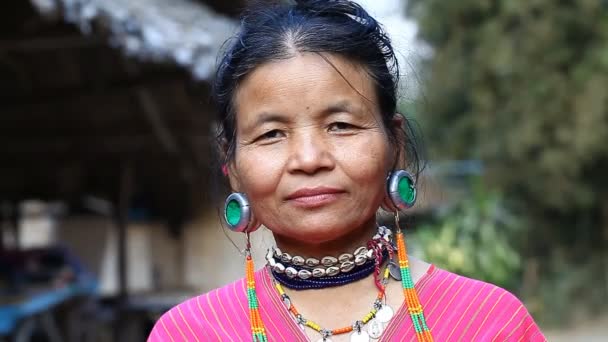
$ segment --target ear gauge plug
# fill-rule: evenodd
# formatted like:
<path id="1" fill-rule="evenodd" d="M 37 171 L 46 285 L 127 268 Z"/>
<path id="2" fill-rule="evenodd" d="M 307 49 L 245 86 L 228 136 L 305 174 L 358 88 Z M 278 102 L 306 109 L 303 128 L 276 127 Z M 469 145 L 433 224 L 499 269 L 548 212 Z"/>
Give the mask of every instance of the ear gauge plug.
<path id="1" fill-rule="evenodd" d="M 229 229 L 235 232 L 251 233 L 259 228 L 260 224 L 255 219 L 251 210 L 249 201 L 246 195 L 242 193 L 231 193 L 226 199 L 224 207 L 224 216 L 223 214 L 224 221 Z"/>
<path id="2" fill-rule="evenodd" d="M 408 172 L 404 170 L 396 170 L 387 176 L 385 200 L 382 205 L 382 208 L 387 211 L 394 212 L 400 210 L 411 208 L 415 204 L 417 196 L 417 190 L 413 176 Z"/>

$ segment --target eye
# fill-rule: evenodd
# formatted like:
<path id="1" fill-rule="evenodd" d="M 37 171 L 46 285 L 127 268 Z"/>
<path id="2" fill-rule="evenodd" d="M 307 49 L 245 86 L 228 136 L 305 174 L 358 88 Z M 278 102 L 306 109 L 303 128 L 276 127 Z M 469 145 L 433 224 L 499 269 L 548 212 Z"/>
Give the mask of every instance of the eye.
<path id="1" fill-rule="evenodd" d="M 333 122 L 328 127 L 330 131 L 340 131 L 351 130 L 355 128 L 355 126 L 351 124 L 344 122 Z"/>
<path id="2" fill-rule="evenodd" d="M 283 132 L 277 129 L 275 129 L 266 132 L 258 137 L 257 139 L 256 137 L 256 141 L 259 141 L 272 140 L 280 138 L 284 136 Z"/>

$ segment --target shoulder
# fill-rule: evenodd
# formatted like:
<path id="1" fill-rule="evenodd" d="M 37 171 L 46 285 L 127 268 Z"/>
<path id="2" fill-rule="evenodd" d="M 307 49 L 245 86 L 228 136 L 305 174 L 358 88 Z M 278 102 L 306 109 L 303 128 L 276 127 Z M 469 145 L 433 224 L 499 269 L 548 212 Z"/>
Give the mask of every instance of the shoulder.
<path id="1" fill-rule="evenodd" d="M 493 340 L 504 341 L 546 341 L 534 320 L 522 302 L 514 295 L 508 291 L 495 285 L 462 276 L 440 269 L 436 268 L 422 290 L 420 295 L 425 307 L 425 313 L 428 312 L 428 320 L 435 324 L 437 332 L 447 340 L 454 338 L 472 341 L 489 341 Z"/>
<path id="2" fill-rule="evenodd" d="M 244 278 L 204 294 L 188 299 L 169 310 L 158 319 L 148 338 L 148 342 L 167 341 L 198 341 L 221 340 L 230 338 L 228 334 L 240 333 L 235 327 L 249 327 L 249 322 Z"/>

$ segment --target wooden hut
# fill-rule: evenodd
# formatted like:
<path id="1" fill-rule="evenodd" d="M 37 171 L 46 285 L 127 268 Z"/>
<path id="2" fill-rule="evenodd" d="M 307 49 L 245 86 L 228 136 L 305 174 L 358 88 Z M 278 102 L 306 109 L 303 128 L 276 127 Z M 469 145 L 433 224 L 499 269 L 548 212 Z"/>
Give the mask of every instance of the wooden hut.
<path id="1" fill-rule="evenodd" d="M 213 110 L 209 103 L 209 86 L 218 53 L 223 43 L 236 29 L 234 17 L 244 1 L 143 0 L 10 0 L 0 2 L 0 160 L 0 201 L 4 228 L 15 226 L 18 204 L 31 199 L 64 203 L 63 215 L 58 221 L 61 242 L 68 242 L 90 262 L 104 264 L 93 267 L 99 275 L 108 269 L 116 275 L 115 291 L 109 291 L 121 308 L 145 305 L 132 283 L 143 283 L 140 293 L 179 288 L 203 291 L 241 276 L 242 259 L 219 227 L 213 193 L 222 189 L 210 177 L 217 169 L 212 146 L 214 137 Z M 269 243 L 268 235 L 261 234 L 262 245 Z M 86 255 L 96 248 L 103 252 Z"/>

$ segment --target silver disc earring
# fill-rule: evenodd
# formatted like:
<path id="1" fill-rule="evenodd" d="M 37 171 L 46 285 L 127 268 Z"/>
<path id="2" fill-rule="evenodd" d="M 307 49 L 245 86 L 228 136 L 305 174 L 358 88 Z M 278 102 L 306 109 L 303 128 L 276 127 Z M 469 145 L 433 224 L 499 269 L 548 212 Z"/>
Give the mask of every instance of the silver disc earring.
<path id="1" fill-rule="evenodd" d="M 228 228 L 233 231 L 236 232 L 250 233 L 258 229 L 260 225 L 255 219 L 251 209 L 249 201 L 247 197 L 244 193 L 232 193 L 226 198 L 225 202 L 223 215 L 224 221 Z"/>
<path id="2" fill-rule="evenodd" d="M 386 197 L 382 206 L 385 210 L 393 212 L 399 210 L 411 208 L 415 204 L 417 196 L 417 190 L 413 176 L 408 172 L 404 170 L 396 170 L 387 176 L 386 191 Z"/>

